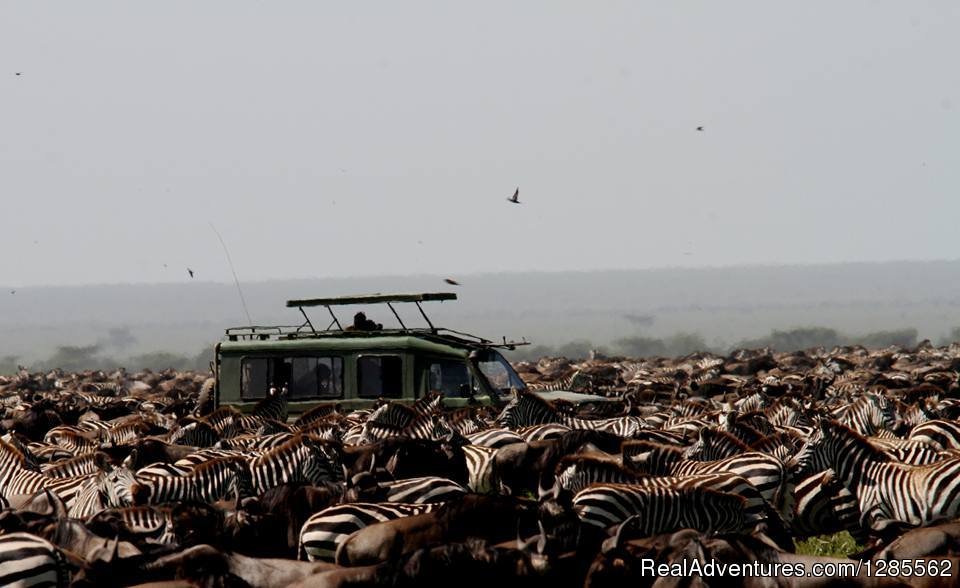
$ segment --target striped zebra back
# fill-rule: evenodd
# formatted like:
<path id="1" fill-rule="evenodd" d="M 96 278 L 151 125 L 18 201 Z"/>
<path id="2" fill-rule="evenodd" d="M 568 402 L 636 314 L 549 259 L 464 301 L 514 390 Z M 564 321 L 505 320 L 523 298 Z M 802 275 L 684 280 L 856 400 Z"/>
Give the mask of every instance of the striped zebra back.
<path id="1" fill-rule="evenodd" d="M 175 430 L 170 434 L 168 442 L 171 444 L 195 447 L 210 447 L 217 443 L 220 439 L 220 434 L 209 424 L 201 420 L 197 420 L 181 427 Z"/>
<path id="2" fill-rule="evenodd" d="M 712 461 L 735 456 L 748 451 L 748 446 L 736 437 L 725 431 L 708 428 L 701 430 L 699 439 L 685 451 L 684 458 L 702 461 Z"/>
<path id="3" fill-rule="evenodd" d="M 50 542 L 29 533 L 18 532 L 0 535 L 0 585 L 14 587 L 39 587 L 50 586 L 66 588 L 70 583 L 70 574 L 66 558 L 60 550 Z"/>
<path id="4" fill-rule="evenodd" d="M 498 449 L 477 445 L 464 445 L 462 449 L 465 457 L 468 475 L 468 486 L 471 492 L 479 494 L 501 494 L 501 486 L 499 476 L 496 470 L 495 457 Z"/>
<path id="5" fill-rule="evenodd" d="M 925 422 L 915 426 L 911 431 L 908 439 L 925 442 L 943 449 L 960 449 L 960 422 L 940 419 Z"/>
<path id="6" fill-rule="evenodd" d="M 256 493 L 260 494 L 279 485 L 294 482 L 308 482 L 316 485 L 339 480 L 342 476 L 339 455 L 333 447 L 309 436 L 297 435 L 284 444 L 267 451 L 250 462 L 249 467 Z"/>
<path id="7" fill-rule="evenodd" d="M 112 532 L 112 521 L 118 517 L 129 533 L 143 537 L 147 542 L 165 544 L 171 544 L 175 538 L 166 531 L 172 526 L 171 507 L 153 506 L 129 506 L 119 508 L 109 508 L 86 518 L 85 523 L 89 529 L 95 533 L 103 535 L 105 532 L 98 532 L 100 524 L 107 525 L 108 532 Z"/>
<path id="8" fill-rule="evenodd" d="M 474 446 L 481 446 L 494 449 L 514 443 L 525 442 L 524 438 L 510 430 L 502 428 L 492 428 L 481 431 L 465 435 L 470 444 Z"/>
<path id="9" fill-rule="evenodd" d="M 311 516 L 301 527 L 298 551 L 298 558 L 302 560 L 333 562 L 338 548 L 351 534 L 370 525 L 382 522 L 429 512 L 441 505 L 436 503 L 411 504 L 395 503 L 354 503 L 329 507 Z"/>
<path id="10" fill-rule="evenodd" d="M 132 485 L 131 492 L 134 505 L 162 504 L 180 501 L 194 500 L 211 503 L 234 496 L 242 497 L 252 495 L 252 485 L 246 460 L 242 458 L 217 458 L 201 463 L 184 475 L 137 476 L 137 481 Z"/>
<path id="11" fill-rule="evenodd" d="M 747 524 L 744 499 L 737 495 L 700 488 L 647 487 L 625 484 L 595 484 L 578 493 L 573 500 L 573 507 L 584 524 L 604 529 L 630 520 L 634 530 L 641 536 L 651 536 L 689 528 L 708 533 L 741 532 Z"/>
<path id="12" fill-rule="evenodd" d="M 383 494 L 382 501 L 413 504 L 428 503 L 439 503 L 460 498 L 467 494 L 467 489 L 450 479 L 434 476 L 425 476 L 427 477 L 408 478 L 380 484 Z"/>

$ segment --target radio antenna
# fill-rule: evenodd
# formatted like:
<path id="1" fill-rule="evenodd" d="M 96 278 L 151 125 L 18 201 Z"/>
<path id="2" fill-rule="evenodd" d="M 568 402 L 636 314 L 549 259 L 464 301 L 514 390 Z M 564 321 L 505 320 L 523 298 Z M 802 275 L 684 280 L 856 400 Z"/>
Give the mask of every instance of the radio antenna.
<path id="1" fill-rule="evenodd" d="M 221 235 L 212 222 L 208 220 L 208 224 L 216 235 L 223 249 L 234 279 L 241 303 L 245 314 L 251 327 L 253 326 L 253 322 L 247 307 L 238 276 L 236 272 L 228 249 Z"/>

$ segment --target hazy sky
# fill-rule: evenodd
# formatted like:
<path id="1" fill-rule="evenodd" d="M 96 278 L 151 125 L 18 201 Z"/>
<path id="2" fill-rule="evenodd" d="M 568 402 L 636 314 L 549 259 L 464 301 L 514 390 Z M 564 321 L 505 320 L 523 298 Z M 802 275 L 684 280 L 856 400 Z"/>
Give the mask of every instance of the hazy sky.
<path id="1" fill-rule="evenodd" d="M 209 222 L 220 228 L 242 279 L 430 272 L 456 276 L 472 272 L 959 258 L 960 173 L 960 4 L 952 1 L 689 2 L 195 2 L 50 2 L 0 0 L 0 283 L 14 285 L 181 281 L 191 266 L 199 279 L 228 281 L 230 273 Z M 519 186 L 522 206 L 504 201 Z"/>

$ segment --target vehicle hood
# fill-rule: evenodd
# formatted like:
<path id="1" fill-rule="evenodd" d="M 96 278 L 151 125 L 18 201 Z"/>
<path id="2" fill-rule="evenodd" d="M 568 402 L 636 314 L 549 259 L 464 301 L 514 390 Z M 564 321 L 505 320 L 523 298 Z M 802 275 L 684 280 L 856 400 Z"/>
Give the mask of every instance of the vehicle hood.
<path id="1" fill-rule="evenodd" d="M 580 393 L 571 391 L 534 391 L 533 393 L 542 399 L 549 401 L 560 400 L 573 403 L 594 402 L 607 402 L 613 399 L 591 394 Z"/>

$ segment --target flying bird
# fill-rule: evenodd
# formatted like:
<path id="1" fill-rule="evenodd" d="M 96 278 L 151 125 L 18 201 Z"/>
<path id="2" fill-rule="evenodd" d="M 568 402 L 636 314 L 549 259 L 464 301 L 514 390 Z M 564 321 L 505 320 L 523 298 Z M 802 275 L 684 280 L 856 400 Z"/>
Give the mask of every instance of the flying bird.
<path id="1" fill-rule="evenodd" d="M 15 290 L 11 290 L 10 293 L 12 295 L 16 294 L 16 290 L 14 289 Z"/>
<path id="2" fill-rule="evenodd" d="M 519 194 L 519 189 L 518 187 L 512 197 L 506 199 L 509 201 L 515 204 L 520 204 L 520 202 L 518 198 Z"/>
<path id="3" fill-rule="evenodd" d="M 444 282 L 450 285 L 457 286 L 461 285 L 460 283 L 450 278 L 446 278 L 445 277 Z"/>
<path id="4" fill-rule="evenodd" d="M 22 74 L 22 72 L 15 72 L 15 76 L 21 76 Z"/>
<path id="5" fill-rule="evenodd" d="M 191 279 L 192 278 L 194 277 L 194 272 L 192 269 L 188 268 L 187 269 L 188 273 Z"/>
<path id="6" fill-rule="evenodd" d="M 704 131 L 704 127 L 703 126 L 699 126 L 695 128 L 697 129 L 696 130 L 701 132 Z"/>

